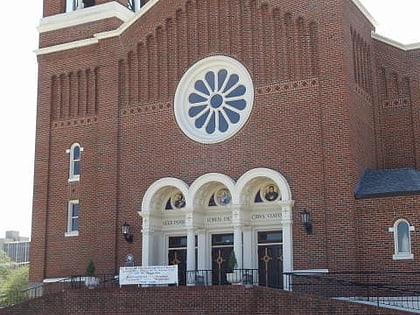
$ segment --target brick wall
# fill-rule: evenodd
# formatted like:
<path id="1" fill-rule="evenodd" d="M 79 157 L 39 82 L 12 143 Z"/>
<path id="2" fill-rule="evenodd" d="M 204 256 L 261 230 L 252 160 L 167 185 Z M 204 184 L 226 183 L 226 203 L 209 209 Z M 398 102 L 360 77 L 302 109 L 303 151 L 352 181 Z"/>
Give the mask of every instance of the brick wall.
<path id="1" fill-rule="evenodd" d="M 362 203 L 355 203 L 353 191 L 364 168 L 416 166 L 420 141 L 415 112 L 420 105 L 418 82 L 418 53 L 407 53 L 370 39 L 372 26 L 350 1 L 305 0 L 293 1 L 178 1 L 161 1 L 118 36 L 101 39 L 97 44 L 38 56 L 39 81 L 31 265 L 31 281 L 83 273 L 90 258 L 95 261 L 98 273 L 115 273 L 128 252 L 133 253 L 139 264 L 141 255 L 141 221 L 138 215 L 144 193 L 151 184 L 162 177 L 176 177 L 190 184 L 201 175 L 214 172 L 225 174 L 235 180 L 252 168 L 265 167 L 277 170 L 288 180 L 295 202 L 293 213 L 293 260 L 295 269 L 325 268 L 332 271 L 361 270 L 382 260 L 365 262 L 364 256 L 373 240 L 381 244 L 388 241 L 388 234 L 370 234 L 361 230 L 365 216 Z M 176 124 L 173 109 L 173 97 L 180 78 L 191 65 L 205 57 L 217 54 L 228 55 L 241 61 L 250 71 L 256 90 L 253 112 L 243 129 L 227 141 L 212 145 L 199 144 L 188 139 Z M 64 40 L 88 37 L 99 29 L 110 30 L 117 27 L 115 20 L 109 19 L 42 35 L 42 47 L 48 47 Z M 65 152 L 76 141 L 83 147 L 81 182 L 68 183 L 68 156 Z M 81 207 L 79 237 L 65 237 L 67 218 L 67 200 L 79 199 Z M 395 69 L 400 87 L 392 89 L 380 81 L 382 67 Z M 313 235 L 306 234 L 297 214 L 303 209 L 311 209 L 313 222 Z M 64 2 L 44 0 L 44 16 L 62 13 Z M 131 224 L 135 242 L 127 244 L 119 231 L 124 221 Z M 383 107 L 386 92 L 402 102 L 396 110 Z M 384 225 L 389 224 L 391 214 L 383 214 Z M 404 104 L 405 96 L 411 100 Z"/>
<path id="2" fill-rule="evenodd" d="M 194 287 L 138 288 L 134 286 L 110 289 L 96 289 L 68 290 L 61 293 L 31 301 L 6 309 L 0 309 L 0 314 L 39 315 L 61 314 L 65 315 L 82 314 L 86 315 L 91 314 L 101 315 L 106 314 L 165 314 L 169 315 L 184 314 L 220 314 L 267 315 L 272 314 L 281 315 L 320 314 L 331 315 L 335 314 L 374 315 L 401 315 L 409 313 L 392 309 L 380 308 L 363 304 L 344 302 L 320 297 L 305 295 L 300 295 L 288 292 L 260 287 L 247 288 L 243 286 L 205 287 Z"/>

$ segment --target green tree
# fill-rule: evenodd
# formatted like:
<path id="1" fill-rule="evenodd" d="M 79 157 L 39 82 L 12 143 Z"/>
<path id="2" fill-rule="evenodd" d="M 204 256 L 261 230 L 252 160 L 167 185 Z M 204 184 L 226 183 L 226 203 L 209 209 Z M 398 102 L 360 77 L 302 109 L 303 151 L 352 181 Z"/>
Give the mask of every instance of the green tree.
<path id="1" fill-rule="evenodd" d="M 11 260 L 6 254 L 3 250 L 0 249 L 0 291 L 2 286 L 3 281 L 10 271 L 13 265 L 12 261 Z"/>
<path id="2" fill-rule="evenodd" d="M 14 304 L 19 302 L 25 299 L 26 295 L 24 291 L 28 286 L 29 280 L 29 266 L 19 266 L 15 263 L 13 263 L 10 259 L 4 252 L 0 250 L 0 305 L 5 305 Z"/>

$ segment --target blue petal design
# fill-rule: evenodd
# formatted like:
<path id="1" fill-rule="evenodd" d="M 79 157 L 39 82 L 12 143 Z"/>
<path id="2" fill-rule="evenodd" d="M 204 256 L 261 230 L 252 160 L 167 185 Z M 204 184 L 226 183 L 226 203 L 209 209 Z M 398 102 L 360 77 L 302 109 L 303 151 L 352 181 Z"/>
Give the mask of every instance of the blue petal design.
<path id="1" fill-rule="evenodd" d="M 223 93 L 225 93 L 230 89 L 236 84 L 239 82 L 239 76 L 236 74 L 232 74 L 229 78 L 229 80 L 227 84 L 226 85 L 225 90 L 224 88 Z"/>
<path id="2" fill-rule="evenodd" d="M 245 100 L 243 99 L 239 99 L 237 100 L 229 101 L 225 101 L 225 104 L 229 105 L 233 107 L 238 110 L 244 110 L 247 104 Z"/>
<path id="3" fill-rule="evenodd" d="M 191 93 L 189 96 L 189 102 L 192 103 L 201 103 L 207 101 L 207 98 L 204 97 L 195 93 Z"/>
<path id="4" fill-rule="evenodd" d="M 205 77 L 206 81 L 209 85 L 211 89 L 211 91 L 215 91 L 215 75 L 213 71 L 210 71 L 206 73 Z"/>
<path id="5" fill-rule="evenodd" d="M 209 108 L 205 113 L 203 113 L 200 117 L 195 120 L 195 126 L 198 128 L 202 128 L 205 123 L 210 112 Z"/>
<path id="6" fill-rule="evenodd" d="M 224 107 L 224 110 L 231 123 L 237 123 L 240 119 L 240 115 L 237 113 L 233 111 L 226 107 Z"/>
<path id="7" fill-rule="evenodd" d="M 228 131 L 231 124 L 235 124 L 239 122 L 241 117 L 240 112 L 245 109 L 248 104 L 246 100 L 241 97 L 245 94 L 247 90 L 245 86 L 239 83 L 240 79 L 239 75 L 235 73 L 231 74 L 225 69 L 221 69 L 217 71 L 208 71 L 203 78 L 196 81 L 194 85 L 195 91 L 190 94 L 188 98 L 190 106 L 188 110 L 189 117 L 193 118 L 195 127 L 199 129 L 205 128 L 206 134 L 214 134 L 217 128 L 219 132 L 223 133 Z"/>
<path id="8" fill-rule="evenodd" d="M 207 88 L 203 81 L 201 80 L 197 80 L 194 86 L 196 90 L 203 93 L 207 95 L 210 95 L 210 93 Z"/>
<path id="9" fill-rule="evenodd" d="M 227 71 L 224 69 L 223 69 L 218 72 L 218 90 L 219 92 L 222 88 L 224 82 L 225 82 L 227 75 Z"/>
<path id="10" fill-rule="evenodd" d="M 246 87 L 243 85 L 239 85 L 232 91 L 227 95 L 225 97 L 229 98 L 234 97 L 236 97 L 244 95 L 246 91 Z"/>
<path id="11" fill-rule="evenodd" d="M 220 110 L 218 114 L 219 118 L 219 131 L 221 132 L 225 132 L 227 131 L 229 126 L 228 123 L 225 118 L 222 112 Z"/>
<path id="12" fill-rule="evenodd" d="M 215 115 L 216 117 L 214 110 L 211 114 L 211 116 L 209 121 L 206 127 L 206 129 L 207 133 L 212 134 L 215 132 Z"/>
<path id="13" fill-rule="evenodd" d="M 193 106 L 189 109 L 188 113 L 190 117 L 194 117 L 201 113 L 204 110 L 208 107 L 208 104 L 204 104 L 206 105 L 197 106 Z"/>

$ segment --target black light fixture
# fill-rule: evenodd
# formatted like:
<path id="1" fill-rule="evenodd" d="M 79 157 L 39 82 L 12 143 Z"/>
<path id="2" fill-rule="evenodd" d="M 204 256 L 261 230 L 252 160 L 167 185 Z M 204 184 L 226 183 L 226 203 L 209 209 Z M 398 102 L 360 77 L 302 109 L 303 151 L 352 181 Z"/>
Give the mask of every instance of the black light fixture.
<path id="1" fill-rule="evenodd" d="M 301 220 L 308 234 L 312 234 L 312 226 L 311 217 L 311 213 L 305 209 L 299 213 L 301 218 Z"/>
<path id="2" fill-rule="evenodd" d="M 133 236 L 130 232 L 130 226 L 129 224 L 125 222 L 121 227 L 122 234 L 123 234 L 125 239 L 128 243 L 132 243 L 133 241 Z"/>

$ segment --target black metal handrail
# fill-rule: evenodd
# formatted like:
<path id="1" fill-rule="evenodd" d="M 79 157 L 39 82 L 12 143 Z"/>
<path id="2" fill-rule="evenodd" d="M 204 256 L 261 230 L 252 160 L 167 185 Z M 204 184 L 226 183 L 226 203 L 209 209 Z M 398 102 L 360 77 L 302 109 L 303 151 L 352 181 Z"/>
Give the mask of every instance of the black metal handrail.
<path id="1" fill-rule="evenodd" d="M 30 287 L 24 290 L 10 292 L 7 294 L 0 295 L 0 308 L 9 306 L 24 302 L 35 298 L 60 292 L 69 289 L 79 289 L 87 287 L 87 280 L 93 277 L 90 276 L 84 275 L 78 275 L 65 278 L 56 279 L 55 281 L 47 282 Z M 95 287 L 115 287 L 119 285 L 117 275 L 102 274 L 94 275 L 95 281 L 93 282 Z"/>
<path id="2" fill-rule="evenodd" d="M 259 285 L 259 273 L 258 269 L 235 269 L 230 272 L 214 270 L 195 270 L 186 272 L 186 277 L 185 284 L 190 285 L 227 285 L 232 284 L 255 285 Z"/>
<path id="3" fill-rule="evenodd" d="M 310 294 L 355 301 L 370 303 L 378 306 L 393 307 L 415 310 L 420 310 L 420 272 L 394 272 L 390 273 L 378 272 L 333 272 L 329 273 L 292 272 L 288 273 L 284 273 L 286 280 L 286 290 L 302 293 Z"/>
<path id="4" fill-rule="evenodd" d="M 264 286 L 307 294 L 318 295 L 334 298 L 343 299 L 374 304 L 378 306 L 389 306 L 420 311 L 420 272 L 394 272 L 390 273 L 372 272 L 324 272 L 318 273 L 309 271 L 272 274 L 270 275 L 257 269 L 236 269 L 231 273 L 224 271 L 207 270 L 179 271 L 179 285 L 212 286 L 236 284 Z M 35 298 L 71 289 L 77 289 L 86 288 L 86 281 L 89 277 L 85 275 L 77 275 L 38 285 L 22 291 L 18 291 L 0 296 L 0 308 L 23 302 Z M 95 275 L 96 281 L 94 281 L 95 286 L 101 288 L 120 286 L 118 276 L 113 274 Z"/>

